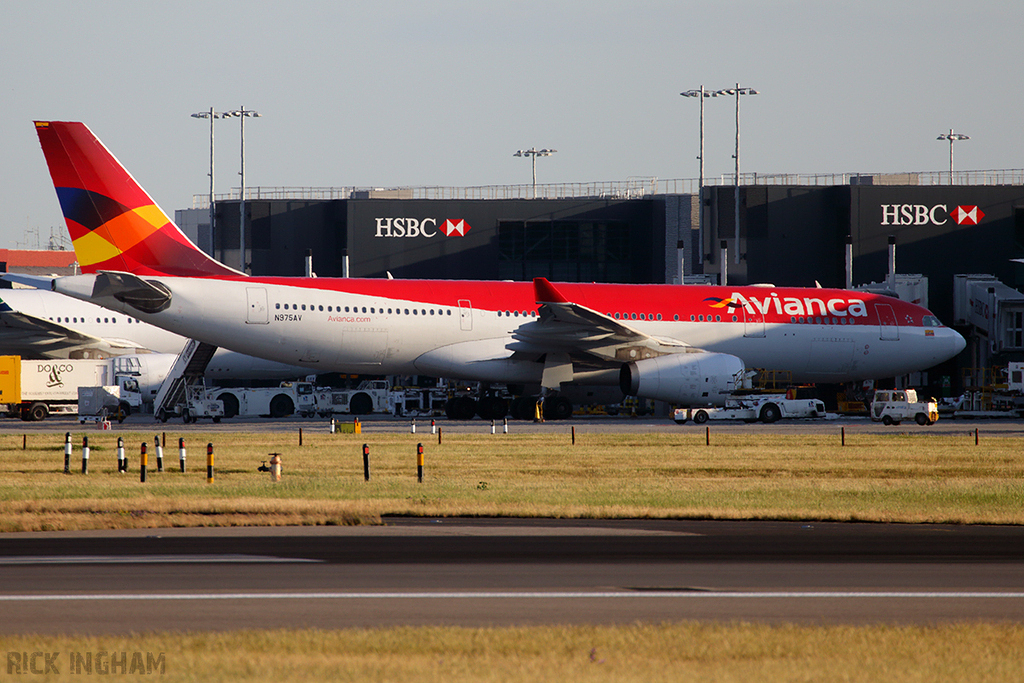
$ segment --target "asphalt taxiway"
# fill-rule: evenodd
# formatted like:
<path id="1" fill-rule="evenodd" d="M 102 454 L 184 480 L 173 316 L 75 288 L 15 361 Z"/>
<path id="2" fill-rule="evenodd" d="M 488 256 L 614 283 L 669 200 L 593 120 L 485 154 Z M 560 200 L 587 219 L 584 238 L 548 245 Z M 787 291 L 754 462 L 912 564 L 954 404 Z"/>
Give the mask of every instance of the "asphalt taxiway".
<path id="1" fill-rule="evenodd" d="M 416 519 L 392 518 L 380 527 L 184 529 L 4 534 L 0 539 L 0 633 L 123 633 L 162 630 L 215 630 L 288 627 L 326 628 L 437 624 L 470 626 L 708 620 L 809 623 L 929 623 L 982 620 L 1024 621 L 1024 529 L 1019 527 L 704 521 Z"/>

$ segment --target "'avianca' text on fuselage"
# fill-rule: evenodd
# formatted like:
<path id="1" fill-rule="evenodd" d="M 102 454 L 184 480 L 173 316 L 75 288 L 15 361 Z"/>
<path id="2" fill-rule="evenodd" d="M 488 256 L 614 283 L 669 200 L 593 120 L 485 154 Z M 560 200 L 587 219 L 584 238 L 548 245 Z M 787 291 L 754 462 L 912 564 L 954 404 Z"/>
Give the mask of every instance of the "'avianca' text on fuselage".
<path id="1" fill-rule="evenodd" d="M 628 394 L 686 405 L 722 405 L 748 367 L 788 371 L 795 382 L 842 381 L 889 377 L 929 368 L 960 353 L 966 342 L 920 305 L 868 293 L 831 289 L 572 283 L 435 280 L 251 277 L 220 264 L 194 246 L 90 131 L 80 122 L 36 122 L 36 128 L 84 275 L 55 279 L 54 290 L 117 310 L 191 338 L 245 353 L 326 372 L 428 375 L 488 383 L 530 384 L 554 391 L 568 383 L 619 386 Z M 464 235 L 469 225 L 459 222 L 451 231 Z"/>
<path id="2" fill-rule="evenodd" d="M 868 317 L 867 307 L 863 299 L 842 297 L 824 299 L 820 297 L 806 296 L 802 297 L 788 296 L 784 297 L 774 292 L 760 298 L 750 294 L 746 296 L 734 290 L 727 299 L 713 300 L 712 306 L 716 308 L 728 308 L 732 309 L 743 307 L 748 315 L 757 312 L 763 315 L 773 313 L 777 315 L 794 317 L 807 316 Z"/>

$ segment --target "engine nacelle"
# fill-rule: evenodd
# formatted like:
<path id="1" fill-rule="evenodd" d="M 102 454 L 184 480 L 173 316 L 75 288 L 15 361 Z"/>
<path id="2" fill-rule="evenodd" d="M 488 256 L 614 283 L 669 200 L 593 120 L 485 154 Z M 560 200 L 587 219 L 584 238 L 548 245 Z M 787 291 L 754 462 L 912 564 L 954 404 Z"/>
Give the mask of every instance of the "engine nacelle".
<path id="1" fill-rule="evenodd" d="M 744 364 L 738 357 L 728 354 L 710 353 L 684 353 L 660 356 L 624 364 L 620 371 L 620 387 L 624 394 L 664 401 L 681 405 L 724 405 L 726 400 L 737 388 L 737 379 L 741 378 L 745 368 Z"/>

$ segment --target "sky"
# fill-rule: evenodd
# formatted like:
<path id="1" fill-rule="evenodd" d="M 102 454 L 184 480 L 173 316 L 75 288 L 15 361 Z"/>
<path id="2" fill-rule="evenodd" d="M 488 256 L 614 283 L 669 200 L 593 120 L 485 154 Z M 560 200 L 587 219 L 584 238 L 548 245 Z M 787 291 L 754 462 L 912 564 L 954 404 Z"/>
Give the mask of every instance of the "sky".
<path id="1" fill-rule="evenodd" d="M 256 109 L 262 116 L 245 125 L 246 186 L 467 186 L 530 183 L 530 160 L 512 156 L 520 148 L 555 148 L 557 154 L 537 160 L 538 183 L 626 180 L 630 177 L 693 178 L 698 176 L 699 118 L 698 100 L 680 97 L 682 90 L 739 85 L 760 91 L 740 101 L 742 172 L 803 174 L 948 170 L 949 147 L 936 136 L 953 129 L 972 138 L 955 144 L 957 170 L 1024 168 L 1024 38 L 1024 5 L 1018 0 L 853 0 L 631 0 L 462 0 L 339 2 L 335 0 L 249 1 L 209 0 L 72 2 L 39 0 L 0 6 L 0 247 L 33 248 L 66 231 L 32 120 L 83 120 L 170 215 L 209 191 L 209 123 L 189 116 L 202 110 Z M 735 99 L 709 99 L 705 105 L 705 174 L 713 178 L 733 172 Z M 216 191 L 239 187 L 239 119 L 216 121 Z"/>

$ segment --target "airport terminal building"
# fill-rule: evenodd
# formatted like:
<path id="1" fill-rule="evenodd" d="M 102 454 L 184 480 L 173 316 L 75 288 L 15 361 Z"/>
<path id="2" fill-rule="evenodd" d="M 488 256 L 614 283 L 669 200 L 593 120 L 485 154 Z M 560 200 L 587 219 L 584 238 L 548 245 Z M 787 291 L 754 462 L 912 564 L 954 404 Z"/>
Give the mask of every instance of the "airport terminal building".
<path id="1" fill-rule="evenodd" d="M 245 204 L 247 262 L 253 275 L 302 275 L 309 252 L 317 276 L 528 280 L 539 275 L 552 280 L 641 283 L 719 282 L 725 256 L 727 283 L 838 287 L 876 283 L 905 295 L 888 274 L 894 251 L 896 273 L 913 275 L 910 295 L 966 335 L 971 345 L 956 364 L 919 380 L 924 384 L 960 387 L 963 367 L 984 366 L 1024 357 L 1024 284 L 1024 266 L 1012 260 L 1024 257 L 1024 170 L 957 174 L 952 185 L 947 174 L 751 178 L 749 185 L 705 185 L 702 217 L 696 181 L 657 181 L 606 185 L 372 190 L 302 190 L 253 188 Z M 229 265 L 238 266 L 240 210 L 237 195 L 214 202 L 215 228 L 211 231 L 208 207 L 177 212 L 178 221 L 203 249 Z M 1003 287 L 983 286 L 978 297 L 967 292 L 956 311 L 956 275 L 984 274 Z"/>

